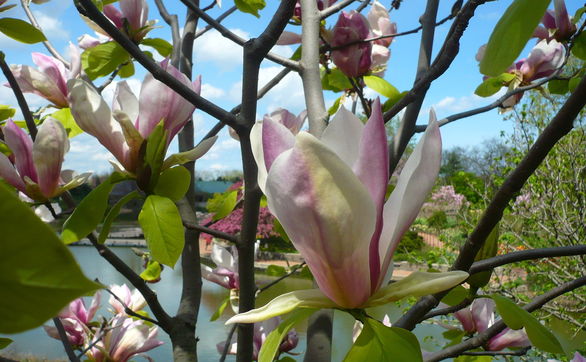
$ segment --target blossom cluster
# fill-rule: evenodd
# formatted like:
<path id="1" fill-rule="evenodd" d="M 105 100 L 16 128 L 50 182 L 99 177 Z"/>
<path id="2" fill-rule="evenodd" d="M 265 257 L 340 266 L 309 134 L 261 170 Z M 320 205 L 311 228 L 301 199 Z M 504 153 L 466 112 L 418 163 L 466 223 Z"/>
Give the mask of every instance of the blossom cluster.
<path id="1" fill-rule="evenodd" d="M 440 187 L 431 195 L 431 199 L 434 203 L 436 205 L 443 209 L 455 210 L 459 210 L 463 206 L 466 201 L 465 196 L 461 194 L 457 193 L 452 185 L 445 185 Z"/>
<path id="2" fill-rule="evenodd" d="M 111 361 L 126 362 L 133 357 L 157 347 L 164 343 L 156 339 L 158 328 L 146 325 L 143 320 L 130 317 L 126 313 L 126 308 L 139 313 L 147 305 L 144 299 L 137 289 L 131 292 L 129 288 L 124 285 L 112 285 L 110 289 L 112 294 L 109 299 L 110 311 L 114 316 L 101 322 L 93 320 L 100 306 L 101 296 L 99 291 L 94 296 L 88 309 L 83 299 L 79 298 L 73 301 L 57 315 L 65 330 L 69 343 L 73 348 L 85 351 L 85 355 L 90 361 L 101 362 Z M 44 326 L 46 333 L 56 339 L 61 339 L 56 327 Z"/>

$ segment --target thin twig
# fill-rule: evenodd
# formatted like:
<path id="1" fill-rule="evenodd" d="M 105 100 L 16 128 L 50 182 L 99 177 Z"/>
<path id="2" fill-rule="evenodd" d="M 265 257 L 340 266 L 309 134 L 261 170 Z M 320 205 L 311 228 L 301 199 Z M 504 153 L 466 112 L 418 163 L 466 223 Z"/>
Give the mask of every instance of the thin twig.
<path id="1" fill-rule="evenodd" d="M 222 351 L 222 355 L 221 356 L 219 362 L 224 362 L 229 351 L 231 346 L 231 342 L 234 334 L 238 325 L 239 324 L 233 324 L 230 329 L 226 342 Z"/>
<path id="2" fill-rule="evenodd" d="M 38 23 L 35 16 L 30 9 L 30 0 L 21 0 L 21 4 L 24 11 L 33 26 L 42 32 L 42 29 Z M 66 61 L 50 42 L 48 39 L 42 42 L 47 50 L 57 59 L 63 63 L 65 67 L 69 69 L 71 65 L 68 61 Z"/>
<path id="3" fill-rule="evenodd" d="M 237 236 L 220 231 L 203 226 L 202 225 L 185 222 L 182 223 L 186 228 L 195 230 L 220 238 L 235 244 L 239 244 L 239 240 Z"/>
<path id="4" fill-rule="evenodd" d="M 172 32 L 173 52 L 171 59 L 171 63 L 176 67 L 178 67 L 178 63 L 181 52 L 181 48 L 177 45 L 181 43 L 181 38 L 179 30 L 178 18 L 176 14 L 170 14 L 166 8 L 162 0 L 155 0 L 155 3 L 162 18 L 170 27 Z"/>
<path id="5" fill-rule="evenodd" d="M 220 23 L 226 18 L 237 10 L 237 6 L 233 6 L 215 19 L 215 20 L 218 24 Z M 195 35 L 195 39 L 196 39 L 204 34 L 208 31 L 214 28 L 213 27 L 213 26 L 208 24 L 208 25 L 201 30 L 197 31 Z"/>
<path id="6" fill-rule="evenodd" d="M 464 352 L 460 354 L 462 355 L 477 356 L 522 356 L 526 354 L 532 347 L 528 346 L 515 351 L 486 351 L 468 352 Z"/>
<path id="7" fill-rule="evenodd" d="M 424 316 L 422 320 L 425 320 L 438 316 L 454 313 L 470 305 L 474 299 L 475 298 L 465 298 L 464 300 L 456 305 L 431 311 Z"/>
<path id="8" fill-rule="evenodd" d="M 294 274 L 304 266 L 307 264 L 304 260 L 303 262 L 292 267 L 290 271 L 287 274 L 283 275 L 276 279 L 268 283 L 257 290 L 256 295 L 257 296 L 262 292 L 266 290 L 275 285 L 281 281 L 293 275 Z"/>

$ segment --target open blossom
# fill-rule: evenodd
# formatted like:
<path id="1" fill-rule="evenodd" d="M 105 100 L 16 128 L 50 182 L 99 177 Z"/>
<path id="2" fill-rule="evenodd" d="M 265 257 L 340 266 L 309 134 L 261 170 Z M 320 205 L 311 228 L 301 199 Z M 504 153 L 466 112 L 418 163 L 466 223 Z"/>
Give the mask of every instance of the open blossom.
<path id="1" fill-rule="evenodd" d="M 523 81 L 528 82 L 551 75 L 563 64 L 565 57 L 565 49 L 563 45 L 555 40 L 548 41 L 542 40 L 533 47 L 527 58 L 521 60 L 516 63 L 516 68 L 523 78 Z"/>
<path id="2" fill-rule="evenodd" d="M 91 85 L 80 79 L 69 81 L 68 86 L 70 93 L 71 112 L 80 128 L 98 139 L 100 143 L 106 147 L 129 173 L 135 174 L 140 162 L 139 155 L 141 146 L 161 121 L 167 134 L 167 146 L 188 121 L 195 109 L 193 105 L 171 89 L 157 80 L 150 73 L 145 76 L 138 100 L 125 81 L 118 83 L 115 92 L 112 111 L 100 95 Z M 200 77 L 193 83 L 166 60 L 161 63 L 161 67 L 194 91 L 199 94 L 201 87 Z M 191 161 L 202 156 L 211 146 L 216 139 L 213 138 L 192 150 Z M 171 166 L 166 163 L 163 168 Z"/>
<path id="3" fill-rule="evenodd" d="M 104 336 L 85 354 L 91 361 L 100 362 L 114 361 L 119 362 L 126 362 L 135 356 L 164 344 L 156 338 L 159 328 L 146 326 L 142 320 L 134 320 L 126 316 L 118 315 L 111 322 L 104 331 Z M 102 334 L 97 331 L 96 335 Z"/>
<path id="4" fill-rule="evenodd" d="M 534 32 L 533 36 L 543 39 L 549 40 L 554 39 L 558 41 L 562 41 L 567 40 L 576 32 L 577 28 L 575 24 L 572 21 L 567 11 L 564 0 L 554 0 L 554 10 L 547 10 L 543 17 L 541 22 L 543 26 L 539 26 Z"/>
<path id="5" fill-rule="evenodd" d="M 466 333 L 483 332 L 495 323 L 495 317 L 494 312 L 495 304 L 493 300 L 488 298 L 479 298 L 474 300 L 470 306 L 453 314 L 461 323 Z M 499 351 L 505 348 L 514 347 L 526 347 L 531 345 L 527 335 L 524 329 L 517 330 L 513 330 L 509 328 L 505 329 L 489 340 L 485 347 L 488 351 Z"/>
<path id="6" fill-rule="evenodd" d="M 407 296 L 432 293 L 455 285 L 466 279 L 467 273 L 456 271 L 448 273 L 414 273 L 401 281 L 387 285 L 391 260 L 398 243 L 418 213 L 439 172 L 441 152 L 441 141 L 438 125 L 433 114 L 427 130 L 407 162 L 390 197 L 385 200 L 389 180 L 387 138 L 379 100 L 373 104 L 373 113 L 365 125 L 354 115 L 342 107 L 319 139 L 303 131 L 295 135 L 279 124 L 266 119 L 262 124 L 262 132 L 251 132 L 253 144 L 261 145 L 263 151 L 262 158 L 253 146 L 253 152 L 259 169 L 268 169 L 266 179 L 259 174 L 259 186 L 266 195 L 270 210 L 279 220 L 296 248 L 302 254 L 320 289 L 294 291 L 280 296 L 261 308 L 235 316 L 228 323 L 251 323 L 285 313 L 299 307 L 352 309 L 381 305 Z"/>
<path id="7" fill-rule="evenodd" d="M 371 54 L 373 45 L 369 42 L 363 42 L 370 35 L 370 29 L 368 20 L 361 14 L 353 10 L 349 12 L 342 11 L 331 33 L 331 47 L 342 47 L 331 52 L 331 58 L 335 65 L 346 75 L 350 77 L 357 77 L 367 73 L 372 63 Z M 358 42 L 356 44 L 346 45 L 354 42 Z"/>
<path id="8" fill-rule="evenodd" d="M 296 116 L 292 113 L 286 109 L 282 108 L 278 108 L 271 113 L 264 115 L 263 119 L 267 119 L 267 118 L 282 124 L 294 134 L 298 133 L 303 125 L 307 116 L 307 111 L 305 110 Z M 239 138 L 235 131 L 231 128 L 229 128 L 229 132 L 232 138 L 239 140 Z"/>
<path id="9" fill-rule="evenodd" d="M 109 303 L 112 307 L 115 314 L 126 314 L 125 310 L 125 306 L 135 312 L 142 310 L 147 304 L 144 298 L 138 289 L 134 289 L 131 293 L 131 291 L 125 283 L 121 285 L 111 285 L 110 288 L 111 292 L 119 298 L 122 302 L 122 303 L 117 299 L 111 295 L 109 299 Z"/>
<path id="10" fill-rule="evenodd" d="M 70 45 L 70 49 L 71 65 L 70 69 L 66 69 L 63 63 L 57 59 L 40 53 L 33 52 L 31 57 L 38 68 L 31 67 L 26 65 L 11 65 L 10 68 L 22 92 L 36 94 L 48 100 L 57 108 L 65 108 L 69 107 L 67 99 L 68 94 L 67 81 L 76 77 L 80 74 L 81 66 L 79 51 L 75 46 Z"/>
<path id="11" fill-rule="evenodd" d="M 155 20 L 148 20 L 148 3 L 144 0 L 119 0 L 120 10 L 112 4 L 103 5 L 103 11 L 104 15 L 120 30 L 127 34 L 133 40 L 139 42 L 145 37 L 147 33 L 153 29 L 156 22 Z M 99 34 L 110 37 L 107 33 L 91 20 L 84 18 L 90 27 Z"/>
<path id="12" fill-rule="evenodd" d="M 391 35 L 397 33 L 397 28 L 396 23 L 390 21 L 389 15 L 385 7 L 377 1 L 375 1 L 372 6 L 367 16 L 371 32 L 370 37 L 377 37 L 385 35 Z M 372 61 L 371 68 L 375 74 L 382 77 L 387 63 L 390 57 L 390 50 L 388 49 L 394 38 L 391 37 L 375 40 L 372 45 L 371 59 Z"/>
<path id="13" fill-rule="evenodd" d="M 277 328 L 281 321 L 281 317 L 273 317 L 273 318 L 260 322 L 254 324 L 253 345 L 253 360 L 257 360 L 260 350 L 268 335 L 276 328 Z M 296 347 L 298 343 L 298 337 L 296 331 L 292 328 L 283 339 L 278 349 L 279 352 L 288 352 Z M 237 353 L 237 343 L 232 343 L 227 353 L 234 355 Z M 226 342 L 218 343 L 216 347 L 219 353 L 223 353 Z"/>
<path id="14" fill-rule="evenodd" d="M 27 134 L 10 119 L 6 123 L 2 130 L 5 142 L 12 152 L 10 158 L 0 152 L 0 177 L 33 200 L 42 202 L 59 195 L 66 190 L 81 185 L 89 174 L 80 175 L 62 186 L 61 168 L 64 156 L 69 148 L 69 141 L 63 125 L 56 119 L 48 117 L 39 128 L 34 142 Z"/>
<path id="15" fill-rule="evenodd" d="M 202 277 L 209 281 L 217 284 L 227 289 L 239 289 L 238 258 L 237 250 L 234 246 L 229 249 L 221 246 L 216 243 L 213 243 L 212 247 L 211 260 L 218 266 L 214 269 L 202 264 L 201 267 Z"/>
<path id="16" fill-rule="evenodd" d="M 73 301 L 64 309 L 58 314 L 58 318 L 61 320 L 68 338 L 69 343 L 74 346 L 83 345 L 87 340 L 89 329 L 88 325 L 93 319 L 100 303 L 100 294 L 98 291 L 93 298 L 90 307 L 86 308 L 85 304 L 82 298 L 79 298 Z M 60 337 L 56 327 L 48 326 L 43 326 L 46 332 L 51 338 L 60 339 Z"/>

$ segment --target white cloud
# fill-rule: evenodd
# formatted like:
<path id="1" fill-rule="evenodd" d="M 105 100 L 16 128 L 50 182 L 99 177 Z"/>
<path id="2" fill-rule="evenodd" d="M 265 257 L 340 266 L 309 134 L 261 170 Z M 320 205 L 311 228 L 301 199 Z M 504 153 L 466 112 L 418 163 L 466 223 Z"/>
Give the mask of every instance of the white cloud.
<path id="1" fill-rule="evenodd" d="M 223 164 L 215 163 L 211 165 L 210 166 L 209 168 L 213 170 L 224 170 L 228 169 L 228 166 Z"/>
<path id="2" fill-rule="evenodd" d="M 38 11 L 33 11 L 34 15 L 40 27 L 44 33 L 50 35 L 50 39 L 65 39 L 69 38 L 69 33 L 63 26 L 62 22 L 58 18 L 49 15 L 44 12 Z"/>
<path id="3" fill-rule="evenodd" d="M 205 82 L 202 86 L 201 95 L 207 99 L 217 99 L 223 97 L 226 93 L 223 89 L 217 88 L 210 84 L 206 83 Z"/>
<path id="4" fill-rule="evenodd" d="M 489 104 L 504 94 L 505 90 L 501 90 L 496 94 L 492 96 L 484 98 L 473 94 L 466 96 L 456 97 L 448 96 L 442 99 L 438 102 L 432 105 L 432 106 L 438 114 L 443 114 L 444 117 L 450 114 L 458 113 L 480 107 Z M 424 109 L 423 109 L 421 114 L 428 114 L 430 106 Z"/>
<path id="5" fill-rule="evenodd" d="M 211 62 L 223 71 L 231 70 L 242 64 L 242 47 L 228 39 L 222 36 L 219 32 L 213 30 L 207 32 L 198 39 L 194 52 L 195 63 L 204 62 Z M 249 39 L 249 34 L 243 30 L 237 29 L 229 29 L 235 34 L 245 39 Z"/>

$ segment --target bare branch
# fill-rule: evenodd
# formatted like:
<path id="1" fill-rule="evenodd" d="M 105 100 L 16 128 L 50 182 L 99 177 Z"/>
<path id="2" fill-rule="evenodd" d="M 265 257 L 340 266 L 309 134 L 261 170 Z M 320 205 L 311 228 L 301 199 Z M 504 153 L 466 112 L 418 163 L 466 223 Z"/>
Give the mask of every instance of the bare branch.
<path id="1" fill-rule="evenodd" d="M 215 19 L 215 20 L 218 24 L 226 18 L 237 10 L 237 6 L 233 6 Z M 208 25 L 201 30 L 197 32 L 196 31 L 195 37 L 196 39 L 204 34 L 208 31 L 214 28 L 213 27 L 213 26 L 208 24 Z"/>
<path id="2" fill-rule="evenodd" d="M 52 320 L 57 330 L 59 335 L 59 339 L 60 339 L 68 357 L 71 362 L 79 362 L 79 358 L 75 354 L 72 347 L 69 342 L 69 340 L 64 327 L 59 317 L 54 317 Z"/>
<path id="3" fill-rule="evenodd" d="M 102 288 L 105 290 L 111 295 L 124 307 L 124 311 L 127 315 L 135 317 L 146 321 L 157 325 L 160 325 L 158 321 L 140 314 L 129 308 L 129 306 L 107 287 Z M 97 283 L 100 280 L 96 280 Z"/>
<path id="4" fill-rule="evenodd" d="M 220 231 L 213 229 L 194 223 L 183 222 L 183 224 L 186 228 L 195 230 L 206 233 L 213 236 L 230 242 L 235 244 L 239 244 L 239 240 L 237 236 Z"/>
<path id="5" fill-rule="evenodd" d="M 164 21 L 170 26 L 172 34 L 173 49 L 173 53 L 171 57 L 171 63 L 176 67 L 178 67 L 181 50 L 179 46 L 177 45 L 181 43 L 181 38 L 180 34 L 179 29 L 178 19 L 176 14 L 170 14 L 167 10 L 162 0 L 155 0 L 155 3 L 158 9 L 159 13 Z"/>

